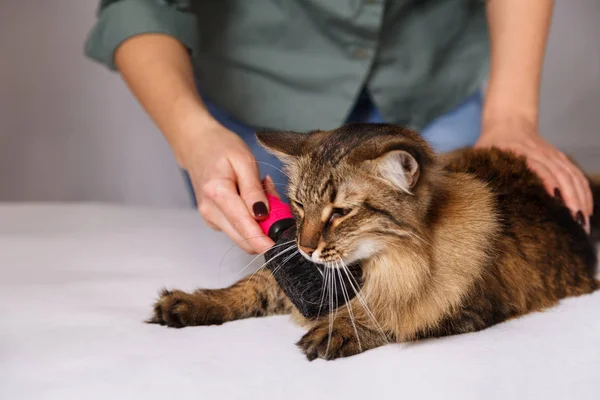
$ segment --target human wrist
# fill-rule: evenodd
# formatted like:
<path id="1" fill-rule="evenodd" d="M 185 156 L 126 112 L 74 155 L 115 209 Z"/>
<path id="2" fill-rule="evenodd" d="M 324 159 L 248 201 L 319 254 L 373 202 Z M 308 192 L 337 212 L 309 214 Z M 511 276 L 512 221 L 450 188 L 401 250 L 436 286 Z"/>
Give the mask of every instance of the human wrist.
<path id="1" fill-rule="evenodd" d="M 178 163 L 182 168 L 186 169 L 192 154 L 198 151 L 198 146 L 205 145 L 210 142 L 212 133 L 224 129 L 210 114 L 201 104 L 182 104 L 173 108 L 178 110 L 173 112 L 174 121 L 168 130 L 164 133 Z"/>
<path id="2" fill-rule="evenodd" d="M 488 101 L 484 107 L 482 118 L 482 136 L 499 134 L 512 135 L 518 134 L 519 135 L 533 136 L 538 134 L 538 111 L 537 106 L 529 105 L 503 103 Z"/>
<path id="3" fill-rule="evenodd" d="M 537 128 L 539 112 L 539 94 L 538 85 L 533 83 L 515 85 L 515 83 L 509 80 L 496 77 L 492 77 L 488 86 L 483 109 L 482 118 L 482 127 L 492 126 L 501 123 L 505 123 L 529 125 Z"/>

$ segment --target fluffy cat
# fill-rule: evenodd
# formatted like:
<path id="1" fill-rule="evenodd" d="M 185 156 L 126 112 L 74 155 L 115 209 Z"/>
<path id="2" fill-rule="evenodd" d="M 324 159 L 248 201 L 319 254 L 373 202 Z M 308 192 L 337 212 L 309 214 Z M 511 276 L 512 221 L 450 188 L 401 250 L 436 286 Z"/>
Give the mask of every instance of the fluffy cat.
<path id="1" fill-rule="evenodd" d="M 309 330 L 297 344 L 309 359 L 332 359 L 354 355 L 385 344 L 478 331 L 506 320 L 553 306 L 562 298 L 592 293 L 600 286 L 595 278 L 597 261 L 596 237 L 588 236 L 561 201 L 547 194 L 540 179 L 526 165 L 525 159 L 497 149 L 465 149 L 437 157 L 419 134 L 393 125 L 350 124 L 331 131 L 317 131 L 306 134 L 291 132 L 258 132 L 258 140 L 285 163 L 290 179 L 288 194 L 297 220 L 297 245 L 304 256 L 325 265 L 330 280 L 347 273 L 347 265 L 360 260 L 363 269 L 361 286 L 356 297 L 330 314 L 311 320 L 304 319 L 285 296 L 268 270 L 261 270 L 226 289 L 201 289 L 190 294 L 179 291 L 163 291 L 148 322 L 175 327 L 217 324 L 243 318 L 290 313 Z M 592 183 L 595 205 L 592 223 L 593 236 L 600 228 L 600 182 Z"/>

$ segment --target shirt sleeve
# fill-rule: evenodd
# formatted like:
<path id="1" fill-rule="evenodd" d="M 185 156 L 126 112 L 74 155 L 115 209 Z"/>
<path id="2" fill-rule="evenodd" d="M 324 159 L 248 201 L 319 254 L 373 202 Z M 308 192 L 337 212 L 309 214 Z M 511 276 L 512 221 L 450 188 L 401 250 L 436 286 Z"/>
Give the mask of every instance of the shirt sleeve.
<path id="1" fill-rule="evenodd" d="M 190 0 L 101 0 L 97 14 L 98 18 L 96 23 L 89 34 L 85 44 L 85 54 L 92 59 L 104 64 L 112 70 L 116 69 L 114 62 L 114 54 L 119 45 L 129 38 L 143 33 L 160 33 L 173 36 L 192 52 L 196 52 L 198 40 L 197 20 L 195 16 L 190 10 Z"/>

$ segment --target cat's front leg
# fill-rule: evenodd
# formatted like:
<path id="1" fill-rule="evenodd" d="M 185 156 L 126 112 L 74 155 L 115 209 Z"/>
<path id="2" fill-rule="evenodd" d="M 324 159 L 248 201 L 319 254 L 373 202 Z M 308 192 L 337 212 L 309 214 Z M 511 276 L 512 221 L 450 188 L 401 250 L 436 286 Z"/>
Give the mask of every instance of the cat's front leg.
<path id="1" fill-rule="evenodd" d="M 191 294 L 178 290 L 164 290 L 155 304 L 153 315 L 147 322 L 178 328 L 187 326 L 210 325 L 218 325 L 226 322 L 244 318 L 291 313 L 292 305 L 278 285 L 270 271 L 262 270 L 229 287 L 222 289 L 200 289 Z"/>
<path id="2" fill-rule="evenodd" d="M 391 336 L 378 329 L 373 329 L 362 324 L 356 321 L 352 325 L 352 321 L 348 316 L 336 317 L 331 324 L 326 317 L 321 320 L 301 338 L 297 345 L 304 353 L 310 362 L 318 357 L 327 360 L 332 360 L 343 357 L 349 357 L 391 342 L 392 340 Z"/>

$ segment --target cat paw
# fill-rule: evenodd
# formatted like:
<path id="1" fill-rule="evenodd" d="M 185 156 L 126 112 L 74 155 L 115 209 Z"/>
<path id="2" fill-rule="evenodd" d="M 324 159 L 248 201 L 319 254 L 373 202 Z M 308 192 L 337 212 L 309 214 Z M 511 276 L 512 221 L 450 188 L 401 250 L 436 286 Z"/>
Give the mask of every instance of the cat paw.
<path id="1" fill-rule="evenodd" d="M 181 328 L 187 326 L 210 325 L 219 325 L 225 322 L 225 317 L 226 309 L 216 304 L 204 294 L 200 291 L 191 294 L 178 290 L 169 291 L 165 289 L 161 293 L 159 298 L 154 305 L 153 316 L 145 322 L 150 323 L 164 325 L 174 328 Z"/>
<path id="2" fill-rule="evenodd" d="M 352 356 L 360 353 L 364 351 L 360 344 L 352 327 L 347 327 L 343 326 L 339 327 L 334 326 L 330 333 L 328 324 L 322 326 L 318 326 L 312 329 L 301 338 L 297 345 L 303 352 L 310 361 L 320 358 L 327 360 L 333 360 L 339 358 Z"/>

